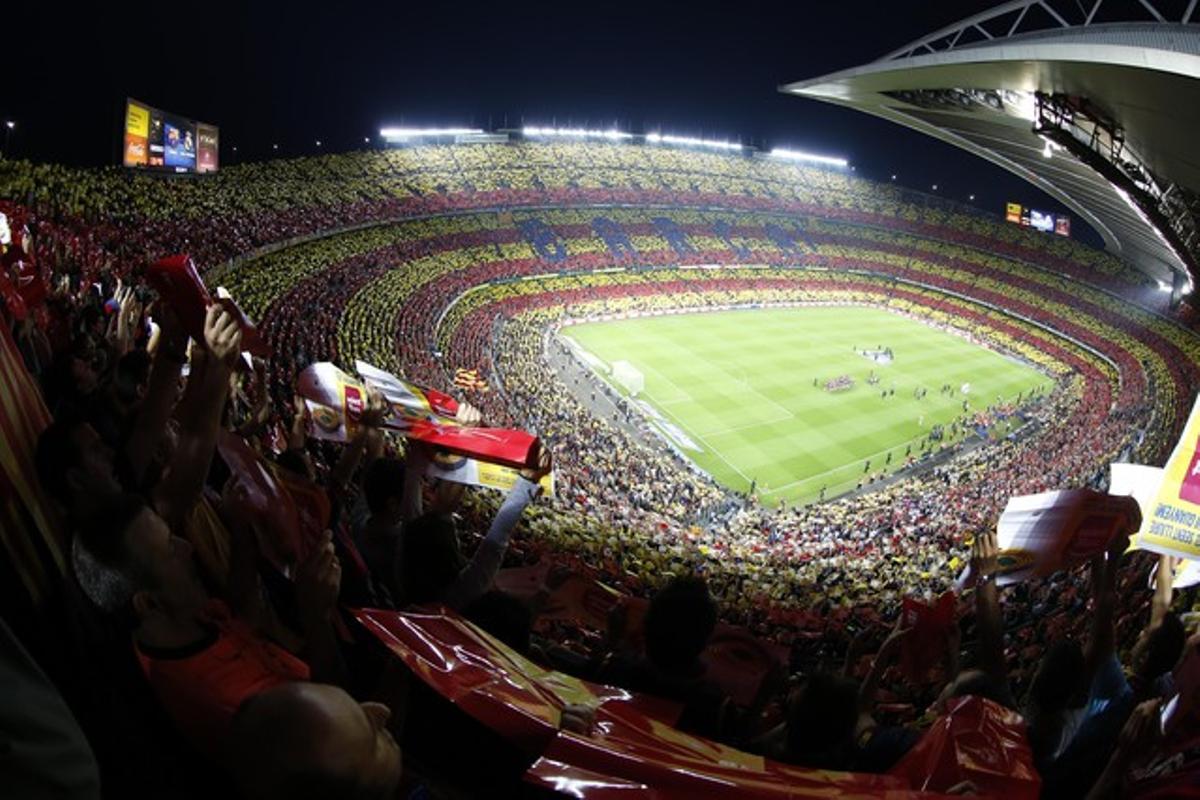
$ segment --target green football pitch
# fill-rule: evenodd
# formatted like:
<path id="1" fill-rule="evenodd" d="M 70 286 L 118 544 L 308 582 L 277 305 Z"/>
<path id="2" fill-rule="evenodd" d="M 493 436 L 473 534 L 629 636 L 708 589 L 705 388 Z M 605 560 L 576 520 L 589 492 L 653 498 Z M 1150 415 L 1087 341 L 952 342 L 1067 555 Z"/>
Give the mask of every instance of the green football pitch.
<path id="1" fill-rule="evenodd" d="M 965 399 L 973 412 L 1033 391 L 1050 391 L 1053 380 L 1025 364 L 898 314 L 863 307 L 813 307 L 714 312 L 581 324 L 563 331 L 586 351 L 598 372 L 616 386 L 609 371 L 614 362 L 627 361 L 643 375 L 644 388 L 638 399 L 652 407 L 647 416 L 694 462 L 727 487 L 744 492 L 754 480 L 760 500 L 771 505 L 817 499 L 823 487 L 828 498 L 856 487 L 869 459 L 871 473 L 901 468 L 909 445 L 916 456 L 934 424 L 947 424 L 946 441 L 952 441 L 948 424 L 961 415 Z M 845 375 L 854 379 L 853 388 L 827 392 L 824 382 Z M 891 348 L 892 363 L 878 363 L 858 352 Z M 1008 424 L 993 428 L 993 435 L 1003 435 Z M 874 386 L 867 383 L 872 371 L 880 379 Z M 915 396 L 918 389 L 928 390 L 923 399 Z"/>

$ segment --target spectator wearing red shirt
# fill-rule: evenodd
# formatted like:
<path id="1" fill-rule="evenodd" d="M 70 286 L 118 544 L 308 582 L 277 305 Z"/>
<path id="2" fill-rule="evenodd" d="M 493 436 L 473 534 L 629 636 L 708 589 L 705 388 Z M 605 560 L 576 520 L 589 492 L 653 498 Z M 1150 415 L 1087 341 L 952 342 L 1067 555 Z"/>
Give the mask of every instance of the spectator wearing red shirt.
<path id="1" fill-rule="evenodd" d="M 252 608 L 243 607 L 246 616 L 235 619 L 224 604 L 211 598 L 200 580 L 189 541 L 172 533 L 164 521 L 137 496 L 122 495 L 107 507 L 94 524 L 82 531 L 75 553 L 75 570 L 82 589 L 105 611 L 124 616 L 132 628 L 138 658 L 152 689 L 181 732 L 203 753 L 219 761 L 226 761 L 223 749 L 235 712 L 247 698 L 276 685 L 311 678 L 341 680 L 343 670 L 329 621 L 338 590 L 340 570 L 327 537 L 297 569 L 297 598 L 306 641 L 305 661 L 266 639 L 247 620 L 260 617 Z"/>

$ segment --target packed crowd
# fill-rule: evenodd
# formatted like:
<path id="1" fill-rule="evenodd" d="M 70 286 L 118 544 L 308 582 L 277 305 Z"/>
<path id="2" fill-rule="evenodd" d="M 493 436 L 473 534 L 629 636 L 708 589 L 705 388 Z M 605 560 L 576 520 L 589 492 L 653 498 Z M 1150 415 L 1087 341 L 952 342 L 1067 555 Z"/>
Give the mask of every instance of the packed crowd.
<path id="1" fill-rule="evenodd" d="M 37 438 L 37 478 L 64 518 L 69 566 L 56 613 L 68 621 L 51 677 L 67 705 L 55 713 L 63 729 L 83 728 L 76 744 L 25 777 L 88 797 L 101 779 L 109 795 L 242 793 L 246 797 L 383 797 L 462 780 L 401 758 L 395 737 L 430 747 L 393 666 L 344 609 L 441 603 L 549 667 L 678 701 L 682 728 L 792 764 L 824 769 L 884 772 L 914 744 L 921 724 L 955 696 L 976 695 L 1021 712 L 1048 796 L 1109 796 L 1194 763 L 1177 749 L 1193 729 L 1150 730 L 1187 643 L 1163 559 L 1154 591 L 1143 589 L 1153 557 L 1114 546 L 1091 566 L 998 592 L 992 527 L 1008 496 L 1103 483 L 1112 459 L 1160 461 L 1178 433 L 1193 394 L 1200 348 L 1192 334 L 1103 290 L 1137 283 L 1105 256 L 950 210 L 907 202 L 899 193 L 838 174 L 743 159 L 611 146 L 514 145 L 351 154 L 235 168 L 210 181 L 181 182 L 8 163 L 0 166 L 0 191 L 14 236 L 5 251 L 2 319 L 54 420 Z M 1056 380 L 1056 391 L 1023 409 L 1027 430 L 848 499 L 776 510 L 731 495 L 658 440 L 618 397 L 607 420 L 582 401 L 595 388 L 566 385 L 550 365 L 559 326 L 597 316 L 788 303 L 885 306 L 1032 363 Z M 361 433 L 343 447 L 311 441 L 294 379 L 310 362 L 358 357 L 446 391 L 455 367 L 478 368 L 494 391 L 469 397 L 490 424 L 520 426 L 540 436 L 546 456 L 503 497 L 424 479 L 432 452 L 383 433 L 373 397 Z M 227 305 L 214 304 L 192 337 L 138 277 L 147 259 L 180 248 L 212 265 L 278 240 L 374 220 L 390 222 L 306 242 L 212 272 L 257 319 L 274 351 L 267 361 L 241 359 L 242 330 Z M 613 632 L 538 620 L 538 608 L 496 590 L 501 566 L 546 563 L 649 601 L 642 643 L 632 648 Z M 771 680 L 754 703 L 737 703 L 698 661 L 719 619 L 788 648 L 787 680 Z M 981 582 L 960 600 L 942 663 L 920 677 L 899 668 L 901 600 L 939 595 L 968 564 Z M 249 457 L 275 478 L 288 505 L 304 506 L 321 522 L 305 541 L 287 540 L 237 467 Z M 674 209 L 574 208 L 597 200 L 634 199 L 672 194 Z M 496 206 L 508 194 L 516 207 L 397 222 L 406 215 Z M 52 636 L 4 619 L 40 655 Z M 719 196 L 729 211 L 696 210 L 685 201 Z M 555 496 L 537 498 L 553 452 Z M 562 208 L 525 212 L 532 198 L 553 198 Z M 1172 759 L 1154 773 L 1130 773 L 1129 765 Z M 587 714 L 564 713 L 563 724 L 588 731 Z M 689 263 L 726 264 L 723 270 L 684 269 Z"/>
<path id="2" fill-rule="evenodd" d="M 125 270 L 131 262 L 187 250 L 206 268 L 275 242 L 358 224 L 469 209 L 621 204 L 678 205 L 746 211 L 775 211 L 900 230 L 1005 255 L 1115 288 L 1142 285 L 1145 279 L 1115 259 L 1067 239 L 1046 236 L 982 215 L 972 208 L 878 184 L 841 172 L 758 158 L 613 144 L 517 142 L 459 147 L 433 146 L 339 154 L 228 166 L 200 181 L 177 181 L 120 169 L 84 170 L 9 160 L 0 166 L 0 197 L 22 204 L 43 219 L 69 228 L 72 266 L 90 275 L 101 269 Z"/>
<path id="3" fill-rule="evenodd" d="M 731 520 L 725 538 L 703 533 L 700 547 L 673 540 L 667 527 L 651 524 L 704 506 L 704 482 L 679 480 L 677 463 L 636 458 L 599 420 L 583 433 L 604 437 L 613 457 L 578 470 L 564 496 L 580 505 L 568 526 L 536 503 L 538 470 L 521 479 L 497 510 L 451 486 L 422 486 L 428 452 L 410 444 L 401 458 L 374 423 L 380 406 L 371 401 L 362 434 L 332 458 L 307 444 L 304 413 L 295 413 L 285 442 L 272 442 L 263 371 L 238 368 L 242 331 L 224 305 L 213 305 L 193 346 L 169 310 L 157 304 L 154 331 L 136 287 L 113 286 L 111 291 L 57 292 L 47 313 L 74 333 L 65 349 L 52 353 L 43 386 L 56 419 L 37 439 L 37 474 L 68 520 L 75 623 L 68 638 L 89 653 L 57 722 L 81 725 L 72 748 L 38 764 L 20 786 L 52 785 L 88 796 L 102 779 L 109 792 L 154 791 L 162 795 L 237 791 L 248 797 L 385 797 L 455 786 L 455 777 L 420 767 L 405 774 L 395 736 L 429 738 L 421 716 L 389 721 L 403 694 L 367 637 L 341 611 L 343 604 L 385 607 L 440 602 L 552 667 L 671 700 L 681 706 L 680 728 L 795 765 L 862 772 L 887 771 L 918 741 L 923 709 L 934 715 L 961 696 L 981 697 L 1024 714 L 1029 743 L 1050 796 L 1115 796 L 1128 786 L 1128 766 L 1167 751 L 1161 735 L 1143 728 L 1170 692 L 1169 673 L 1186 647 L 1167 581 L 1145 591 L 1145 556 L 1122 559 L 1123 538 L 1090 568 L 1000 593 L 994 583 L 995 545 L 991 534 L 976 535 L 967 562 L 984 579 L 960 604 L 963 623 L 947 633 L 944 661 L 922 676 L 910 676 L 899 662 L 906 630 L 896 622 L 896 605 L 917 579 L 904 562 L 944 577 L 965 543 L 948 531 L 976 530 L 978 496 L 953 497 L 957 476 L 942 472 L 943 494 L 908 507 L 902 494 L 869 498 L 891 530 L 842 527 L 850 508 L 838 503 L 791 512 L 795 534 L 783 548 L 799 561 L 788 599 L 800 617 L 763 617 L 761 588 L 787 585 L 787 573 L 738 549 L 742 520 Z M 613 629 L 599 642 L 558 626 L 534 635 L 535 610 L 494 590 L 500 564 L 586 550 L 599 524 L 625 522 L 610 551 L 564 563 L 577 572 L 611 563 L 652 589 L 640 646 L 630 651 Z M 737 704 L 699 660 L 719 617 L 791 645 L 791 682 L 772 680 L 755 703 Z M 332 505 L 329 530 L 289 553 L 253 500 L 226 448 L 228 436 L 252 445 L 294 500 L 315 487 Z M 528 407 L 550 449 L 566 453 L 564 430 L 584 423 L 579 417 L 539 418 L 549 406 L 533 383 L 545 322 L 523 315 L 501 333 L 507 402 Z M 561 722 L 586 735 L 593 724 L 586 712 L 566 710 Z M 146 746 L 136 766 L 128 758 L 129 733 Z M 850 567 L 883 550 L 871 576 Z M 1013 454 L 989 453 L 987 467 L 1001 467 Z M 522 512 L 529 517 L 525 534 L 512 536 Z M 1074 613 L 1092 598 L 1092 617 Z"/>

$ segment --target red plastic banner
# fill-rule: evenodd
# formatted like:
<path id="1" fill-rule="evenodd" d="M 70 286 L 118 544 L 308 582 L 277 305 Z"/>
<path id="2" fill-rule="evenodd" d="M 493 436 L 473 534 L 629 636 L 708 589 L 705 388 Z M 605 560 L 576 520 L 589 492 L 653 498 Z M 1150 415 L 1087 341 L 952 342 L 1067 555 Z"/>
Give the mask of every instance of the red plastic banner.
<path id="1" fill-rule="evenodd" d="M 1033 765 L 1032 753 L 1027 740 L 1024 721 L 1019 714 L 989 700 L 970 696 L 953 699 L 947 714 L 937 719 L 923 737 L 888 774 L 907 778 L 915 788 L 938 792 L 945 792 L 965 782 L 970 782 L 978 793 L 1013 800 L 1037 800 L 1042 782 Z"/>
<path id="2" fill-rule="evenodd" d="M 263 554 L 278 568 L 283 570 L 295 563 L 307 548 L 303 547 L 300 534 L 300 524 L 295 505 L 286 489 L 280 486 L 273 473 L 257 453 L 240 437 L 228 431 L 221 431 L 217 446 L 219 454 L 230 470 L 235 480 L 245 489 L 245 507 L 253 518 Z"/>
<path id="3" fill-rule="evenodd" d="M 232 299 L 227 298 L 214 301 L 203 281 L 198 274 L 193 261 L 188 255 L 176 255 L 159 260 L 147 269 L 146 280 L 172 309 L 187 332 L 195 340 L 202 342 L 206 309 L 214 302 L 220 302 L 236 317 L 242 332 L 242 349 L 255 355 L 266 356 L 270 354 L 270 348 L 262 338 L 257 329 Z"/>
<path id="4" fill-rule="evenodd" d="M 598 581 L 573 573 L 560 577 L 551 577 L 551 562 L 544 561 L 534 565 L 501 570 L 496 579 L 496 588 L 527 601 L 542 594 L 543 600 L 537 618 L 539 622 L 561 620 L 602 632 L 609 630 L 610 615 L 619 604 L 623 608 L 623 643 L 631 649 L 641 649 L 642 621 L 648 606 L 646 600 L 626 596 Z M 714 682 L 739 706 L 748 707 L 754 702 L 765 680 L 771 672 L 787 664 L 789 654 L 785 648 L 757 638 L 743 628 L 719 623 L 701 657 L 706 667 L 708 678 Z"/>
<path id="5" fill-rule="evenodd" d="M 355 612 L 358 620 L 426 683 L 478 721 L 539 758 L 525 776 L 528 782 L 583 798 L 630 797 L 667 798 L 792 798 L 840 796 L 866 798 L 930 797 L 912 790 L 903 778 L 791 768 L 672 728 L 674 704 L 595 684 L 543 669 L 451 612 L 441 610 L 406 612 L 365 609 Z M 568 704 L 593 708 L 597 720 L 588 736 L 559 730 L 563 707 Z"/>

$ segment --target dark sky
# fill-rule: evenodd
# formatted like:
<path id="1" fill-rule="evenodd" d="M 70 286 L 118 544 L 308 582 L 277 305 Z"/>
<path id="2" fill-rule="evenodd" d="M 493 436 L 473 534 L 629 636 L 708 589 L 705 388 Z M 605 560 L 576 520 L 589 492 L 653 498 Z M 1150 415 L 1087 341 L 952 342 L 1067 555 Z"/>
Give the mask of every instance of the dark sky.
<path id="1" fill-rule="evenodd" d="M 710 3 L 559 2 L 555 3 L 379 2 L 295 0 L 289 3 L 95 3 L 71 5 L 21 0 L 5 41 L 5 63 L 17 73 L 0 94 L 0 116 L 17 121 L 10 148 L 17 157 L 81 164 L 116 163 L 122 103 L 126 96 L 221 127 L 222 162 L 268 157 L 275 142 L 283 155 L 315 152 L 359 147 L 384 124 L 468 124 L 479 127 L 539 123 L 609 126 L 748 140 L 763 146 L 789 146 L 848 157 L 862 175 L 886 180 L 895 172 L 902 184 L 964 200 L 973 192 L 978 205 L 999 213 L 1008 198 L 1055 211 L 1059 205 L 1018 178 L 933 139 L 855 112 L 779 94 L 777 85 L 863 63 L 949 23 L 996 4 L 997 0 L 866 0 Z"/>

